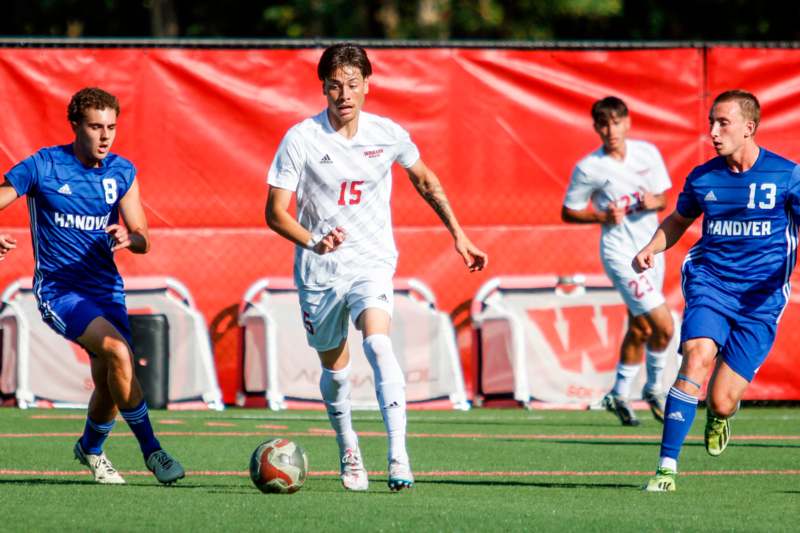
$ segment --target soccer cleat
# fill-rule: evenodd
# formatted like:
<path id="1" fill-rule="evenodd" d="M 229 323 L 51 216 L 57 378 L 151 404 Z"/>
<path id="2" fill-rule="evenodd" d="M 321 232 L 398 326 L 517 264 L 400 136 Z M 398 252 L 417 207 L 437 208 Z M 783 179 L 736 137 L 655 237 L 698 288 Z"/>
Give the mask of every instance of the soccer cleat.
<path id="1" fill-rule="evenodd" d="M 389 462 L 389 470 L 388 485 L 390 490 L 394 492 L 413 487 L 414 485 L 414 477 L 409 464 L 394 460 Z"/>
<path id="2" fill-rule="evenodd" d="M 185 472 L 181 464 L 162 449 L 151 453 L 145 462 L 147 467 L 155 476 L 158 481 L 163 484 L 170 484 L 185 477 Z"/>
<path id="3" fill-rule="evenodd" d="M 368 488 L 368 476 L 361 457 L 360 450 L 348 448 L 342 457 L 340 468 L 340 475 L 342 483 L 345 489 L 352 491 L 366 491 Z"/>
<path id="4" fill-rule="evenodd" d="M 658 421 L 662 423 L 664 422 L 664 415 L 666 400 L 666 393 L 658 393 L 648 390 L 644 390 L 642 395 L 644 400 L 647 402 L 654 417 Z"/>
<path id="5" fill-rule="evenodd" d="M 640 422 L 637 418 L 634 411 L 630 406 L 626 400 L 611 393 L 609 393 L 602 399 L 602 405 L 609 411 L 616 414 L 623 426 L 638 426 Z"/>
<path id="6" fill-rule="evenodd" d="M 643 490 L 649 492 L 671 492 L 676 490 L 676 483 L 675 481 L 677 473 L 671 469 L 659 467 L 657 468 L 655 476 L 648 481 L 647 485 L 643 487 Z"/>
<path id="7" fill-rule="evenodd" d="M 715 417 L 711 412 L 707 410 L 707 420 L 704 435 L 705 446 L 708 454 L 715 457 L 720 455 L 725 451 L 731 436 L 730 420 Z"/>
<path id="8" fill-rule="evenodd" d="M 100 484 L 125 484 L 126 482 L 103 452 L 97 455 L 85 453 L 80 443 L 80 439 L 74 446 L 74 456 L 81 464 L 89 468 L 96 482 Z"/>

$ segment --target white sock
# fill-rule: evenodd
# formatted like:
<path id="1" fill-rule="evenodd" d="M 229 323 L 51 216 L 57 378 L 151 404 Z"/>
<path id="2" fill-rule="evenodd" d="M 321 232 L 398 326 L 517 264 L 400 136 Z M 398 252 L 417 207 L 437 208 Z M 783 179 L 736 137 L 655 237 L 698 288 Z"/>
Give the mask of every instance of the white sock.
<path id="1" fill-rule="evenodd" d="M 335 432 L 341 455 L 347 449 L 358 449 L 357 437 L 352 427 L 350 392 L 351 388 L 349 380 L 350 363 L 344 368 L 336 371 L 322 367 L 320 381 L 320 388 L 331 425 Z"/>
<path id="2" fill-rule="evenodd" d="M 612 392 L 614 395 L 627 399 L 630 395 L 631 386 L 640 369 L 641 365 L 640 364 L 630 365 L 619 363 L 617 366 L 616 380 Z"/>
<path id="3" fill-rule="evenodd" d="M 677 472 L 677 460 L 669 457 L 661 457 L 659 465 L 660 468 L 667 468 L 673 471 L 673 472 Z"/>
<path id="4" fill-rule="evenodd" d="M 662 379 L 667 357 L 667 350 L 659 352 L 652 350 L 649 347 L 646 351 L 646 360 L 647 382 L 644 389 L 653 392 L 661 392 L 663 389 Z"/>
<path id="5" fill-rule="evenodd" d="M 404 375 L 394 354 L 390 339 L 387 335 L 375 334 L 364 338 L 363 347 L 367 358 L 373 370 L 374 374 L 377 399 L 380 407 L 389 441 L 388 459 L 408 463 L 408 457 L 406 447 L 406 407 Z"/>

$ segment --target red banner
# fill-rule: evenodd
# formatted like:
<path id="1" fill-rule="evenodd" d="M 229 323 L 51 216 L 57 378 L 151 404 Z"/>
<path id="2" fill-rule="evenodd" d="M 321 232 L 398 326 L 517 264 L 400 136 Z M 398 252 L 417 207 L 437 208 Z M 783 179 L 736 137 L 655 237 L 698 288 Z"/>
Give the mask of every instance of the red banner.
<path id="1" fill-rule="evenodd" d="M 736 86 L 752 90 L 762 99 L 764 120 L 758 138 L 768 147 L 788 157 L 800 157 L 797 51 L 760 49 L 696 49 L 606 51 L 540 51 L 457 49 L 371 49 L 374 72 L 366 110 L 390 117 L 410 131 L 427 164 L 439 174 L 459 218 L 475 242 L 491 254 L 490 268 L 483 274 L 468 275 L 441 224 L 398 169 L 395 179 L 393 214 L 400 256 L 397 275 L 418 277 L 433 288 L 443 309 L 454 312 L 467 377 L 470 372 L 467 306 L 477 287 L 493 275 L 602 272 L 598 255 L 599 228 L 561 225 L 559 212 L 572 167 L 578 159 L 599 145 L 588 112 L 595 99 L 611 94 L 624 98 L 632 111 L 632 137 L 650 140 L 661 149 L 675 186 L 669 194 L 671 207 L 687 173 L 710 155 L 706 137 L 708 100 L 718 91 Z M 71 141 L 65 108 L 70 96 L 83 86 L 98 85 L 120 97 L 122 108 L 115 151 L 135 162 L 153 239 L 153 251 L 144 257 L 121 253 L 117 260 L 124 275 L 171 275 L 185 283 L 192 291 L 211 328 L 221 386 L 229 403 L 234 399 L 240 372 L 236 320 L 237 306 L 245 288 L 259 276 L 291 275 L 292 247 L 269 231 L 264 225 L 265 173 L 286 128 L 325 107 L 315 68 L 321 50 L 269 50 L 32 48 L 3 50 L 0 60 L 0 169 L 5 170 L 40 147 Z M 749 398 L 781 399 L 800 398 L 800 371 L 792 363 L 785 323 L 775 349 L 748 393 Z M 0 265 L 0 286 L 33 272 L 25 202 L 19 201 L 2 214 L 2 224 L 22 240 L 21 248 Z M 670 304 L 680 311 L 679 264 L 697 234 L 696 228 L 668 255 L 667 291 Z"/>

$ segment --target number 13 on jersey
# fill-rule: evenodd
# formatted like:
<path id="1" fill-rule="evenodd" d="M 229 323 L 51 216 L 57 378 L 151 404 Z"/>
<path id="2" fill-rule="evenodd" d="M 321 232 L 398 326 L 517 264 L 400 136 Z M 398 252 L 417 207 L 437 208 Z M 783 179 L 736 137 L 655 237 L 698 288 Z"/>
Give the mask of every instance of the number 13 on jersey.
<path id="1" fill-rule="evenodd" d="M 762 183 L 759 190 L 764 191 L 765 201 L 759 201 L 757 206 L 761 209 L 771 209 L 775 207 L 776 203 L 776 197 L 777 187 L 775 183 Z M 756 192 L 757 184 L 752 182 L 749 186 L 749 200 L 747 206 L 748 209 L 756 209 Z"/>
<path id="2" fill-rule="evenodd" d="M 341 182 L 338 205 L 342 206 L 347 205 L 356 205 L 360 203 L 362 194 L 362 190 L 360 188 L 364 183 L 364 181 L 345 181 Z"/>

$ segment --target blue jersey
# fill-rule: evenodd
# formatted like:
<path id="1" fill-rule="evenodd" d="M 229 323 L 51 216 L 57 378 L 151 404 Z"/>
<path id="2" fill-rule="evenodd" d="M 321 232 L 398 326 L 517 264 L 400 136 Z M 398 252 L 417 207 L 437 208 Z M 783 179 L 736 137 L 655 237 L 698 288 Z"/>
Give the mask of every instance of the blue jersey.
<path id="1" fill-rule="evenodd" d="M 789 298 L 789 279 L 795 263 L 797 240 L 797 226 L 800 221 L 800 166 L 762 148 L 753 167 L 740 174 L 729 170 L 724 157 L 717 157 L 694 169 L 687 178 L 677 204 L 677 212 L 688 219 L 704 215 L 701 238 L 688 252 L 683 269 L 683 288 L 687 305 L 706 305 L 731 313 L 772 321 L 778 320 Z"/>
<path id="2" fill-rule="evenodd" d="M 131 162 L 114 154 L 108 154 L 99 168 L 87 168 L 75 156 L 71 145 L 44 148 L 13 167 L 5 176 L 20 196 L 27 194 L 35 264 L 34 290 L 39 302 L 67 292 L 76 292 L 104 301 L 113 300 L 124 304 L 123 283 L 115 265 L 112 252 L 113 238 L 104 231 L 108 225 L 119 223 L 118 203 L 134 182 L 136 171 Z"/>

